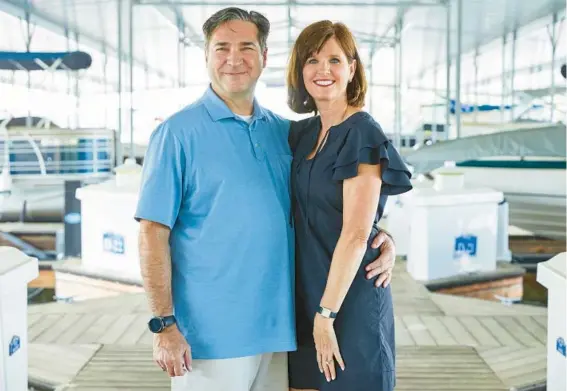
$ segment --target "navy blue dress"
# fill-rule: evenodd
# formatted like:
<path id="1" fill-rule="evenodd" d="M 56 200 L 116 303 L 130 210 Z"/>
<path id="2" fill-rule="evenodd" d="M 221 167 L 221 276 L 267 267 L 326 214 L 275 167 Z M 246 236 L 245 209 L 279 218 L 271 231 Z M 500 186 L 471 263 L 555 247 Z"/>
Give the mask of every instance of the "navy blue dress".
<path id="1" fill-rule="evenodd" d="M 339 346 L 346 368 L 344 373 L 336 363 L 337 376 L 334 381 L 328 382 L 318 368 L 313 337 L 313 321 L 325 288 L 334 250 L 342 230 L 343 191 L 342 180 L 356 176 L 359 163 L 381 164 L 383 185 L 377 207 L 375 223 L 381 218 L 388 196 L 409 191 L 412 187 L 410 181 L 411 175 L 398 153 L 386 137 L 377 122 L 366 112 L 358 112 L 330 129 L 325 143 L 312 160 L 306 157 L 314 150 L 321 127 L 319 116 L 292 123 L 289 139 L 291 149 L 294 154 L 291 179 L 293 212 L 296 237 L 296 315 L 298 342 L 298 350 L 289 354 L 289 373 L 290 387 L 301 389 L 316 389 L 322 391 L 393 391 L 395 384 L 395 351 L 394 314 L 390 287 L 384 288 L 374 288 L 374 281 L 366 280 L 364 267 L 379 256 L 379 250 L 370 248 L 371 240 L 379 233 L 374 225 L 368 241 L 368 248 L 364 256 L 359 270 L 347 294 L 334 324 Z"/>

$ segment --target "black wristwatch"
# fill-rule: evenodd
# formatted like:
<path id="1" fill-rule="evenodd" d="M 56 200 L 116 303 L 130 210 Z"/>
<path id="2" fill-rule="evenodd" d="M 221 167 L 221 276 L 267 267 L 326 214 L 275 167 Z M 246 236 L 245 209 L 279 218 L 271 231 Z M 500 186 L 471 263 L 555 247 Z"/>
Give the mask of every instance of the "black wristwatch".
<path id="1" fill-rule="evenodd" d="M 160 333 L 166 328 L 176 323 L 176 320 L 174 315 L 169 315 L 171 316 L 159 317 L 152 317 L 148 323 L 148 326 L 149 330 L 153 333 Z"/>

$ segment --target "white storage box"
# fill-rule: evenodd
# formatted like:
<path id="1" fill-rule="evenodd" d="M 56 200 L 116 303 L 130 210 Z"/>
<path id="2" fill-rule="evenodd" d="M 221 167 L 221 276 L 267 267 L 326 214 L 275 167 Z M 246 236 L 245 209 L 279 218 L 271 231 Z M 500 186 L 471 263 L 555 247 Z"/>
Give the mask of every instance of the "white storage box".
<path id="1" fill-rule="evenodd" d="M 138 252 L 138 241 L 139 223 L 135 221 L 134 216 L 138 200 L 139 186 L 139 181 L 128 182 L 127 185 L 118 186 L 114 178 L 104 182 L 87 186 L 77 189 L 76 197 L 81 200 L 81 214 L 82 218 L 81 237 L 81 250 L 82 266 L 85 270 L 112 280 L 114 276 L 141 283 L 141 277 Z"/>
<path id="2" fill-rule="evenodd" d="M 386 206 L 384 216 L 379 223 L 380 227 L 386 229 L 394 238 L 396 250 L 396 255 L 407 258 L 409 251 L 410 244 L 411 206 L 411 201 L 415 191 L 422 188 L 432 188 L 432 182 L 421 177 L 412 180 L 413 190 L 399 195 L 389 197 Z"/>
<path id="3" fill-rule="evenodd" d="M 547 340 L 547 391 L 563 391 L 567 390 L 567 288 L 566 272 L 567 266 L 567 253 L 562 253 L 557 255 L 548 261 L 539 263 L 537 267 L 537 281 L 548 289 L 548 317 Z"/>
<path id="4" fill-rule="evenodd" d="M 503 193 L 489 189 L 463 189 L 453 188 L 442 190 L 431 188 L 415 188 L 405 207 L 409 224 L 409 242 L 407 260 L 407 270 L 415 280 L 426 281 L 472 272 L 491 271 L 496 269 L 498 217 L 498 205 L 503 199 Z"/>
<path id="5" fill-rule="evenodd" d="M 10 247 L 0 247 L 0 347 L 1 351 L 0 358 L 0 391 L 28 390 L 28 346 L 27 331 L 28 327 L 27 318 L 27 284 L 39 276 L 38 260 L 28 256 L 16 248 Z"/>

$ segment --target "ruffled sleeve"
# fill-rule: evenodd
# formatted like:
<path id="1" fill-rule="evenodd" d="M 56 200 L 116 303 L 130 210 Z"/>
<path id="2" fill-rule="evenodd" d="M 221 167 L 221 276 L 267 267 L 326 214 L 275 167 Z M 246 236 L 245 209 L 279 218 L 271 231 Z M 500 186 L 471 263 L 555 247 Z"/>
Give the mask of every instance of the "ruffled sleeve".
<path id="1" fill-rule="evenodd" d="M 411 174 L 399 153 L 390 142 L 381 129 L 378 124 L 364 121 L 358 121 L 349 131 L 345 138 L 345 140 L 338 153 L 337 159 L 333 169 L 333 180 L 343 180 L 357 176 L 359 164 L 363 163 L 370 164 L 381 164 L 382 182 L 382 194 L 391 195 L 401 194 L 412 190 L 411 178 Z"/>

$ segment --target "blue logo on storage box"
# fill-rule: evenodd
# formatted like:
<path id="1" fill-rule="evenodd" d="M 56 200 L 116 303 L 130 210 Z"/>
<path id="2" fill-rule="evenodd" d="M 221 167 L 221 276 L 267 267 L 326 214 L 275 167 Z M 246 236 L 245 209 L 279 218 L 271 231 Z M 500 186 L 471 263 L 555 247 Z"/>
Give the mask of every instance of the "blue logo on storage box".
<path id="1" fill-rule="evenodd" d="M 118 254 L 124 254 L 125 250 L 125 245 L 123 236 L 115 233 L 108 232 L 103 234 L 103 250 L 107 252 Z"/>
<path id="2" fill-rule="evenodd" d="M 11 356 L 17 352 L 20 348 L 20 337 L 14 335 L 11 340 L 9 346 L 9 356 Z"/>
<path id="3" fill-rule="evenodd" d="M 477 250 L 477 236 L 471 235 L 462 235 L 455 238 L 454 253 L 454 257 L 457 258 L 463 255 L 476 256 Z"/>
<path id="4" fill-rule="evenodd" d="M 563 356 L 567 357 L 567 348 L 565 342 L 565 341 L 563 338 L 559 337 L 556 342 L 556 350 L 562 354 Z"/>

